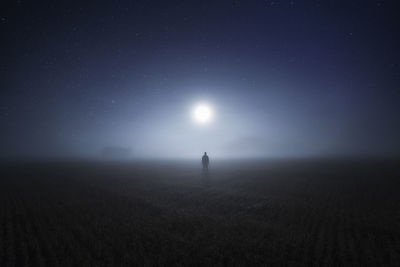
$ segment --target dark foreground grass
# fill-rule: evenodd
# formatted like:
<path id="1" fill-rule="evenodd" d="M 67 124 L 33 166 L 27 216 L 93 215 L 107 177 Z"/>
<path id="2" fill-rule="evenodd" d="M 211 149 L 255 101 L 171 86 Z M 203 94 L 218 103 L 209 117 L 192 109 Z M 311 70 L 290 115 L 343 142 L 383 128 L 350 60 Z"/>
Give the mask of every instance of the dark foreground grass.
<path id="1" fill-rule="evenodd" d="M 202 175 L 198 164 L 171 162 L 51 162 L 24 162 L 3 164 L 1 168 L 0 191 L 0 266 L 261 266 L 400 266 L 400 178 L 397 161 L 308 160 L 298 161 L 239 162 L 216 162 L 208 175 Z"/>

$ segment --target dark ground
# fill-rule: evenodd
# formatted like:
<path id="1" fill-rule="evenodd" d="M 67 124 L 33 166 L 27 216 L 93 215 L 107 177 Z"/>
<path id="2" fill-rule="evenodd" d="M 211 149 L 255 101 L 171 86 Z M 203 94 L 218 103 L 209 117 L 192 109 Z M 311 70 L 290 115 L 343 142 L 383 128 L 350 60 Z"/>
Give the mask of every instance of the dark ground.
<path id="1" fill-rule="evenodd" d="M 176 162 L 100 162 L 76 161 L 3 163 L 1 167 L 0 192 L 0 266 L 216 266 L 256 266 L 260 265 L 327 266 L 400 266 L 400 165 L 398 161 L 348 160 L 305 160 L 301 161 L 282 161 L 248 162 L 240 165 L 238 161 L 213 162 L 209 176 L 202 176 L 199 164 Z"/>

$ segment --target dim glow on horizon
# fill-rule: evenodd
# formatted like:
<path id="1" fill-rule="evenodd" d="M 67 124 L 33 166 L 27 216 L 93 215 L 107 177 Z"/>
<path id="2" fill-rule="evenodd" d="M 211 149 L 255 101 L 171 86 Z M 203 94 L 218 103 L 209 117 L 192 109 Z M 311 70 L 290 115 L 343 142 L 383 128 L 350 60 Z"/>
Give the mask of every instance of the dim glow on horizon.
<path id="1" fill-rule="evenodd" d="M 211 107 L 206 104 L 199 104 L 195 106 L 192 113 L 193 118 L 196 123 L 203 124 L 209 123 L 212 119 L 213 117 L 213 113 Z"/>

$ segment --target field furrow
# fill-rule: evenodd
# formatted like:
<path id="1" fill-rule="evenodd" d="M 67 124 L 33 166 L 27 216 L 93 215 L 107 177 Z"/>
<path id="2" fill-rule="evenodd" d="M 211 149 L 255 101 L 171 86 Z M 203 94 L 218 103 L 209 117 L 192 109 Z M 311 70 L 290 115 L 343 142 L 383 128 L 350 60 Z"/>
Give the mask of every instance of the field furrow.
<path id="1" fill-rule="evenodd" d="M 31 171 L 11 172 L 0 181 L 0 266 L 131 266 L 245 266 L 398 266 L 400 262 L 400 231 L 398 225 L 399 218 L 400 196 L 394 188 L 400 188 L 400 179 L 394 179 L 396 172 L 386 171 L 391 178 L 386 180 L 379 176 L 365 176 L 365 168 L 355 167 L 349 175 L 347 168 L 336 173 L 314 165 L 301 166 L 301 172 L 296 171 L 295 165 L 270 169 L 260 166 L 232 172 L 222 169 L 212 173 L 205 184 L 201 175 L 196 175 L 195 169 L 185 168 L 178 174 L 172 173 L 170 169 L 151 171 L 145 166 L 133 167 L 115 164 L 106 166 L 65 165 L 47 166 L 23 166 Z"/>

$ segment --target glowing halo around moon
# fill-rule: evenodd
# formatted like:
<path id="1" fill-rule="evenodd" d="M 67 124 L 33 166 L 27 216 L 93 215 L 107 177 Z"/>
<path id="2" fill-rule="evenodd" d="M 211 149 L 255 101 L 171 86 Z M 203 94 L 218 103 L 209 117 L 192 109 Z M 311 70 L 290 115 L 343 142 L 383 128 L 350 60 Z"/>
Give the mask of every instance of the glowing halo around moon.
<path id="1" fill-rule="evenodd" d="M 212 119 L 213 117 L 213 113 L 212 109 L 209 105 L 205 104 L 199 104 L 194 107 L 192 112 L 192 116 L 195 122 L 199 124 L 205 124 L 209 123 Z"/>

